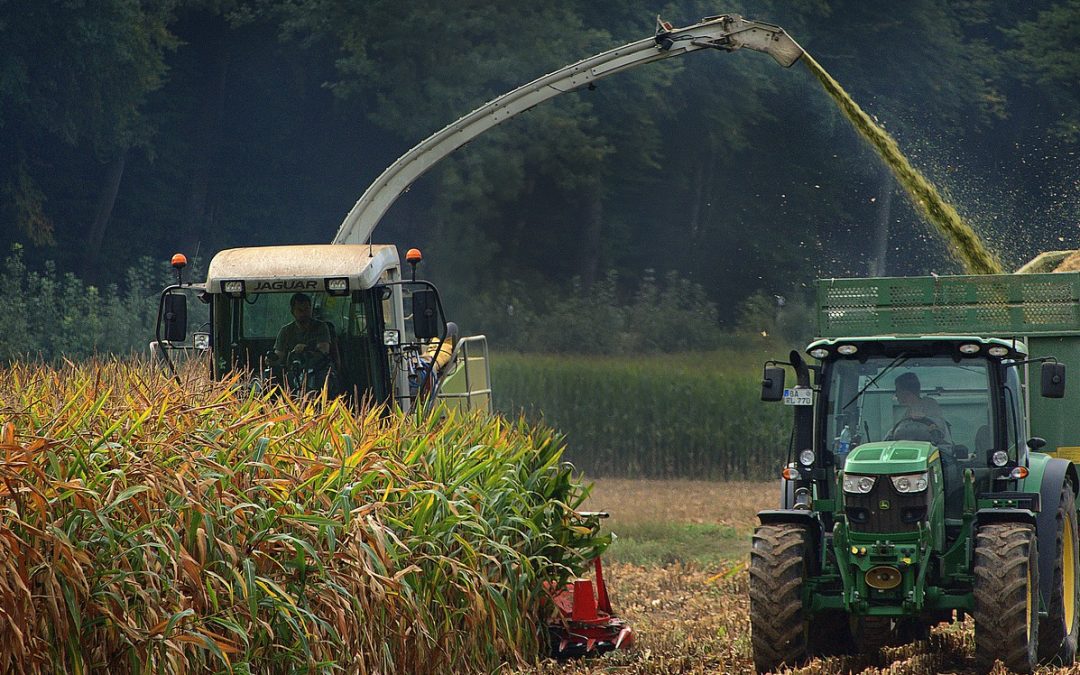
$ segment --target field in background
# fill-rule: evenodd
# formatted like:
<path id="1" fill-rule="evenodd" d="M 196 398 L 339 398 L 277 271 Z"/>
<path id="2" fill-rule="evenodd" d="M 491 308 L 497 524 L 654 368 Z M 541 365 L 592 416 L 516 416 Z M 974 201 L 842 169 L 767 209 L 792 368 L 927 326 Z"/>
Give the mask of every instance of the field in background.
<path id="1" fill-rule="evenodd" d="M 765 347 L 757 351 L 719 351 L 706 353 L 631 357 L 496 354 L 492 360 L 496 407 L 511 416 L 522 412 L 532 421 L 542 420 L 567 435 L 567 459 L 589 476 L 634 478 L 692 478 L 716 480 L 761 479 L 774 475 L 783 464 L 790 432 L 790 412 L 784 406 L 760 402 L 761 363 L 767 358 L 786 355 L 782 349 Z"/>
<path id="2" fill-rule="evenodd" d="M 604 559 L 647 566 L 692 562 L 704 568 L 729 566 L 734 561 L 745 563 L 758 510 L 775 507 L 778 496 L 777 481 L 755 482 L 716 482 L 685 480 L 652 480 L 598 479 L 582 508 L 608 512 L 612 516 L 604 522 L 604 529 L 615 534 L 616 538 Z"/>

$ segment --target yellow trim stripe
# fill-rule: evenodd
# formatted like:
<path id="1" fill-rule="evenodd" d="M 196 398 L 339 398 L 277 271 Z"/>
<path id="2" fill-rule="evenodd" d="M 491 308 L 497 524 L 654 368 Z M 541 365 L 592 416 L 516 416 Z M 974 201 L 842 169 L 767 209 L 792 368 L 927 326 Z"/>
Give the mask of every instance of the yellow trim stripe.
<path id="1" fill-rule="evenodd" d="M 928 464 L 933 462 L 934 461 L 939 458 L 940 454 L 938 450 L 934 450 L 928 458 Z"/>

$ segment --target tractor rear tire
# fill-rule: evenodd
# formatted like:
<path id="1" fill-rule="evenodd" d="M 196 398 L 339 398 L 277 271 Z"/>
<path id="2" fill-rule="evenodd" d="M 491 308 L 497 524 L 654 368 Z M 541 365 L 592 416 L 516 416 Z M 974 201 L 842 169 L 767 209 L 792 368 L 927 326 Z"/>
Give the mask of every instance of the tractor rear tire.
<path id="1" fill-rule="evenodd" d="M 974 555 L 974 608 L 972 613 L 975 621 L 975 665 L 979 672 L 988 672 L 999 659 L 1008 669 L 1020 673 L 1034 672 L 1037 662 L 1039 596 L 1038 591 L 1038 545 L 1034 526 L 1024 523 L 992 523 L 978 527 Z"/>
<path id="2" fill-rule="evenodd" d="M 1051 595 L 1048 601 L 1048 616 L 1040 620 L 1039 631 L 1039 661 L 1059 666 L 1071 666 L 1075 661 L 1080 630 L 1080 559 L 1078 547 L 1076 503 L 1071 484 L 1067 482 L 1062 487 L 1056 517 L 1056 551 L 1044 551 L 1042 555 L 1054 554 L 1054 574 Z"/>
<path id="3" fill-rule="evenodd" d="M 793 524 L 761 525 L 755 530 L 751 552 L 749 589 L 752 651 L 756 670 L 760 672 L 774 671 L 784 666 L 794 666 L 807 656 L 809 617 L 803 606 L 803 586 L 808 570 L 809 549 L 807 528 Z"/>

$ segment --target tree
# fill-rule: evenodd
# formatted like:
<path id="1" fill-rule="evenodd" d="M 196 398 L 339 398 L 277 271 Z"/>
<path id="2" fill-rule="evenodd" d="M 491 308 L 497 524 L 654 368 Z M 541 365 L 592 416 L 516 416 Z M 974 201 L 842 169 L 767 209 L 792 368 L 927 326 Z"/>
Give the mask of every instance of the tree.
<path id="1" fill-rule="evenodd" d="M 56 219 L 45 210 L 47 196 L 39 186 L 40 176 L 53 168 L 44 163 L 39 149 L 56 141 L 71 150 L 89 154 L 105 171 L 99 186 L 93 223 L 89 228 L 79 225 L 80 237 L 93 257 L 110 219 L 128 153 L 133 148 L 149 149 L 153 130 L 140 111 L 147 94 L 160 86 L 166 70 L 164 54 L 176 44 L 166 28 L 173 4 L 172 0 L 103 0 L 99 2 L 35 3 L 0 2 L 0 43 L 4 44 L 0 66 L 0 147 L 6 148 L 0 168 L 0 185 L 12 204 L 1 217 L 37 245 L 56 243 Z"/>

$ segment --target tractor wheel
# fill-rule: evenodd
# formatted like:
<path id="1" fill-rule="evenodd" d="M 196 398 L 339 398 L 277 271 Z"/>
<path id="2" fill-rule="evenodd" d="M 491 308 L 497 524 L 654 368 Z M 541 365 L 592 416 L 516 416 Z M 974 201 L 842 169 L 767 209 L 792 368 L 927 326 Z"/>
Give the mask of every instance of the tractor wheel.
<path id="1" fill-rule="evenodd" d="M 980 527 L 977 532 L 974 555 L 974 591 L 975 649 L 976 669 L 981 672 L 989 671 L 997 659 L 1010 670 L 1021 673 L 1032 673 L 1037 662 L 1039 596 L 1038 591 L 1038 551 L 1035 527 L 1021 523 L 992 523 Z"/>
<path id="2" fill-rule="evenodd" d="M 870 616 L 863 616 L 854 619 L 852 628 L 855 644 L 859 653 L 866 654 L 873 653 L 883 647 L 897 645 L 897 634 L 892 617 Z"/>
<path id="3" fill-rule="evenodd" d="M 806 656 L 808 641 L 808 616 L 803 607 L 802 591 L 808 568 L 808 534 L 804 527 L 792 524 L 762 525 L 754 533 L 751 553 L 749 590 L 752 652 L 757 672 L 773 671 L 783 666 L 793 666 Z"/>
<path id="4" fill-rule="evenodd" d="M 1075 661 L 1080 623 L 1078 608 L 1080 600 L 1080 558 L 1078 554 L 1077 517 L 1075 499 L 1070 483 L 1063 484 L 1056 516 L 1056 551 L 1046 551 L 1044 555 L 1054 554 L 1054 575 L 1051 595 L 1048 601 L 1048 616 L 1039 621 L 1039 660 L 1062 666 L 1071 666 Z"/>

